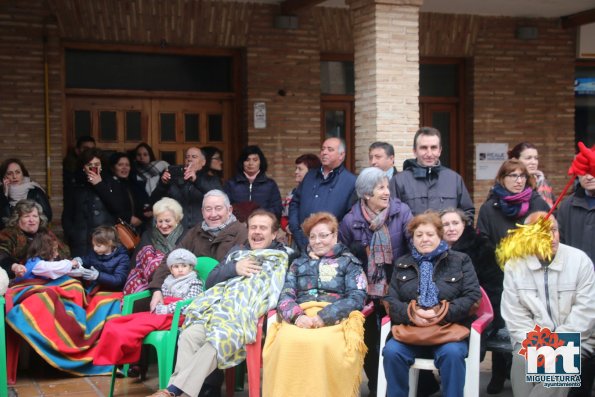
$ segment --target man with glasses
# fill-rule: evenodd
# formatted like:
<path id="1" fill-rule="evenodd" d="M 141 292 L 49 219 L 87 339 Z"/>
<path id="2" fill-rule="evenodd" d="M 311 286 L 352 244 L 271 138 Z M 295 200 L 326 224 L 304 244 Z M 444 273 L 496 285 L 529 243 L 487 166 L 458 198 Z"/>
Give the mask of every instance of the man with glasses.
<path id="1" fill-rule="evenodd" d="M 154 203 L 164 197 L 169 197 L 174 199 L 179 202 L 183 209 L 184 215 L 182 222 L 185 229 L 189 229 L 200 223 L 203 219 L 201 207 L 204 195 L 209 191 L 215 189 L 222 189 L 221 183 L 218 177 L 214 176 L 202 171 L 206 162 L 205 157 L 201 149 L 196 147 L 189 147 L 185 154 L 185 161 L 184 165 L 171 166 L 164 171 L 158 184 L 151 196 L 151 202 Z"/>
<path id="2" fill-rule="evenodd" d="M 390 181 L 389 188 L 402 201 L 409 205 L 414 215 L 422 213 L 429 209 L 439 211 L 446 208 L 459 208 L 465 212 L 473 224 L 475 208 L 461 176 L 452 170 L 440 164 L 440 155 L 442 150 L 440 133 L 437 129 L 430 127 L 421 127 L 414 136 L 413 151 L 415 158 L 406 160 L 403 165 L 403 171 Z"/>

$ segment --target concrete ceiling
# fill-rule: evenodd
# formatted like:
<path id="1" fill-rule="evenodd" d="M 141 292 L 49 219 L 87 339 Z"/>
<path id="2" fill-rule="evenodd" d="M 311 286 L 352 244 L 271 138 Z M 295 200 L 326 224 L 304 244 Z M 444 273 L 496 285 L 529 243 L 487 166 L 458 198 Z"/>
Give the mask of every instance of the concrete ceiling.
<path id="1" fill-rule="evenodd" d="M 555 18 L 569 15 L 595 8 L 595 0 L 425 0 L 420 11 L 427 12 L 482 15 L 497 16 L 530 17 L 536 17 Z"/>
<path id="2" fill-rule="evenodd" d="M 426 12 L 430 12 L 454 14 L 469 14 L 491 16 L 532 17 L 557 18 L 563 16 L 571 15 L 583 11 L 595 9 L 595 0 L 424 0 L 421 11 Z M 321 6 L 332 7 L 347 7 L 344 0 L 327 0 L 320 3 Z M 281 3 L 283 0 L 231 0 L 233 1 L 256 2 L 275 4 Z"/>

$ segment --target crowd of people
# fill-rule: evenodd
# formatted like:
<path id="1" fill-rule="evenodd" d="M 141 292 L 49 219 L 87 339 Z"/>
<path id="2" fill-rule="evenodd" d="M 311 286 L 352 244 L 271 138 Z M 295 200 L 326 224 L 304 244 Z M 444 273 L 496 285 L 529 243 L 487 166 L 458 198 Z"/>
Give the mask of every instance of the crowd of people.
<path id="1" fill-rule="evenodd" d="M 169 329 L 176 300 L 194 298 L 185 310 L 175 368 L 166 389 L 157 391 L 153 397 L 219 396 L 224 370 L 245 359 L 245 345 L 255 339 L 257 319 L 272 309 L 277 309 L 278 321 L 268 332 L 263 350 L 264 396 L 358 395 L 362 368 L 366 374 L 371 396 L 377 389 L 379 356 L 383 356 L 389 396 L 408 396 L 408 369 L 417 357 L 433 357 L 441 382 L 429 371 L 421 371 L 418 395 L 429 396 L 442 387 L 442 396 L 462 396 L 468 349 L 465 337 L 432 343 L 419 342 L 405 331 L 410 328 L 449 323 L 468 330 L 484 289 L 494 309 L 494 319 L 485 337 L 508 330 L 512 353 L 492 352 L 492 375 L 486 393 L 499 394 L 512 371 L 512 386 L 515 396 L 571 395 L 589 397 L 595 374 L 595 278 L 593 264 L 595 257 L 595 151 L 578 152 L 582 166 L 577 187 L 557 208 L 551 230 L 552 257 L 529 256 L 499 266 L 494 250 L 517 224 L 534 223 L 551 209 L 557 197 L 539 166 L 538 148 L 526 141 L 515 146 L 501 166 L 478 213 L 461 176 L 441 163 L 441 134 L 435 128 L 423 127 L 414 135 L 413 157 L 404 162 L 402 171 L 396 171 L 393 145 L 376 141 L 369 146 L 369 166 L 355 175 L 345 168 L 346 144 L 334 136 L 324 140 L 319 156 L 307 153 L 295 159 L 295 187 L 285 196 L 267 172 L 268 160 L 259 146 L 246 146 L 238 159 L 233 177 L 223 183 L 222 151 L 213 147 L 187 147 L 183 166 L 157 160 L 151 147 L 143 142 L 128 153 L 99 151 L 92 137 L 81 137 L 63 162 L 64 206 L 62 217 L 63 240 L 51 231 L 52 210 L 46 192 L 31 179 L 23 161 L 13 157 L 1 163 L 0 215 L 0 265 L 10 278 L 8 323 L 13 333 L 35 347 L 51 365 L 77 375 L 106 374 L 113 365 L 138 363 L 141 339 L 152 330 Z M 523 359 L 518 353 L 525 335 L 537 325 L 559 332 L 581 332 L 581 387 L 548 388 L 521 380 Z M 137 313 L 119 318 L 119 302 L 124 295 L 150 290 L 151 299 L 134 307 Z M 115 224 L 127 223 L 141 238 L 131 250 L 119 244 Z M 196 279 L 196 257 L 212 257 L 219 263 L 204 280 Z M 383 351 L 379 351 L 381 319 L 388 315 L 395 328 Z M 54 343 L 52 336 L 63 327 L 69 329 L 68 343 Z M 78 307 L 75 321 L 58 308 L 73 304 Z M 360 312 L 367 305 L 373 308 L 371 313 Z"/>

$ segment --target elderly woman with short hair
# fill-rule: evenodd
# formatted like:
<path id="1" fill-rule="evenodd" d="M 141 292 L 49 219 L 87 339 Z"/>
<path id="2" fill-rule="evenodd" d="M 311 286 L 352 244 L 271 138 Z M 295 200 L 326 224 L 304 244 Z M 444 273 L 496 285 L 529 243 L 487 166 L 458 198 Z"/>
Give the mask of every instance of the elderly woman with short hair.
<path id="1" fill-rule="evenodd" d="M 309 241 L 307 248 L 291 265 L 287 272 L 284 286 L 278 301 L 277 312 L 282 321 L 270 326 L 263 352 L 263 396 L 359 396 L 359 386 L 365 348 L 363 344 L 363 316 L 360 311 L 364 305 L 367 283 L 360 261 L 342 244 L 338 242 L 338 223 L 334 215 L 327 212 L 316 212 L 304 220 L 302 228 Z"/>
<path id="2" fill-rule="evenodd" d="M 149 280 L 162 261 L 177 245 L 185 234 L 185 230 L 181 222 L 183 215 L 183 210 L 180 204 L 176 200 L 166 197 L 156 202 L 153 206 L 154 222 L 154 226 L 148 229 L 144 232 L 132 258 L 135 266 L 128 276 L 124 289 L 124 294 L 129 294 L 147 289 Z"/>
<path id="3" fill-rule="evenodd" d="M 342 220 L 339 231 L 339 238 L 358 258 L 362 262 L 368 278 L 368 298 L 374 302 L 375 309 L 374 313 L 366 318 L 365 327 L 365 342 L 368 347 L 368 353 L 365 359 L 364 366 L 369 382 L 369 389 L 373 392 L 376 388 L 379 353 L 378 349 L 379 321 L 386 313 L 380 301 L 386 294 L 393 268 L 393 259 L 400 257 L 408 251 L 406 235 L 406 225 L 412 217 L 410 208 L 396 197 L 391 199 L 388 185 L 389 181 L 384 171 L 375 167 L 370 167 L 362 170 L 356 181 L 355 188 L 359 199 Z"/>
<path id="4" fill-rule="evenodd" d="M 20 200 L 15 206 L 11 216 L 8 220 L 6 228 L 0 232 L 0 266 L 6 270 L 11 279 L 15 276 L 12 270 L 13 265 L 23 262 L 26 259 L 27 251 L 32 240 L 39 231 L 45 229 L 47 225 L 47 219 L 40 204 L 32 200 Z M 56 237 L 60 257 L 64 258 L 69 256 L 69 251 L 62 241 Z M 53 234 L 50 230 L 48 233 Z"/>
<path id="5" fill-rule="evenodd" d="M 471 310 L 482 296 L 476 274 L 470 259 L 466 254 L 451 250 L 443 238 L 443 227 L 441 218 L 436 212 L 427 211 L 414 217 L 407 226 L 412 242 L 411 253 L 396 259 L 387 299 L 390 308 L 389 313 L 392 325 L 422 326 L 429 324 L 445 309 L 443 323 L 453 323 L 470 327 L 472 319 Z M 435 366 L 439 369 L 442 386 L 442 396 L 447 397 L 462 397 L 465 381 L 465 359 L 468 353 L 468 340 L 443 341 L 437 344 L 420 346 L 405 335 L 393 332 L 393 336 L 388 341 L 382 353 L 384 357 L 384 368 L 387 381 L 389 397 L 409 396 L 409 369 L 417 357 L 428 355 L 433 356 Z"/>

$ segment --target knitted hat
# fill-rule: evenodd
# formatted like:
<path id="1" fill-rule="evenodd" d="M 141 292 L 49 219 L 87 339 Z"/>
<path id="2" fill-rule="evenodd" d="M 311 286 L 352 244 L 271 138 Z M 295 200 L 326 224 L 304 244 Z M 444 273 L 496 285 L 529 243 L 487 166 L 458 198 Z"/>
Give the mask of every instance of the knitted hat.
<path id="1" fill-rule="evenodd" d="M 181 248 L 179 248 L 174 250 L 168 255 L 166 264 L 170 269 L 172 265 L 182 263 L 190 265 L 193 267 L 196 266 L 197 261 L 197 257 L 193 253 L 188 250 Z"/>

